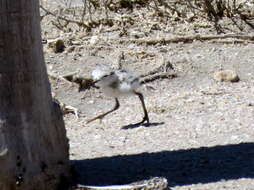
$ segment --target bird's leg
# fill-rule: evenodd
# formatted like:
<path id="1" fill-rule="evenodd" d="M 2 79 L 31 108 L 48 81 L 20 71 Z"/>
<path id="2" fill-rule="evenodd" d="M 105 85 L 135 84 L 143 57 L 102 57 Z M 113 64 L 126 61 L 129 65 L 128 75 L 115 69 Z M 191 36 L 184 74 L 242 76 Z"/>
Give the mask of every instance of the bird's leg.
<path id="1" fill-rule="evenodd" d="M 115 98 L 115 104 L 114 108 L 107 112 L 97 116 L 92 119 L 88 120 L 87 123 L 89 123 L 93 121 L 98 119 L 102 119 L 107 115 L 113 112 L 119 108 L 120 106 L 119 102 L 117 98 Z"/>
<path id="2" fill-rule="evenodd" d="M 146 120 L 149 125 L 149 119 L 147 110 L 145 105 L 144 98 L 142 94 L 142 93 L 134 91 L 134 92 L 139 98 L 142 104 L 142 106 L 144 113 L 144 117 L 142 121 L 136 124 L 141 124 L 145 122 Z"/>

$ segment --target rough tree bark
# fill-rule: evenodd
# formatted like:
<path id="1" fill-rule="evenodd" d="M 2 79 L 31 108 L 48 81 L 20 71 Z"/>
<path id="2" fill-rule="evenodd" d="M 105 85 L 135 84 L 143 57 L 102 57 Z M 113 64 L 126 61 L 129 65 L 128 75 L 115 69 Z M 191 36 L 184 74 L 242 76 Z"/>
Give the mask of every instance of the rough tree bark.
<path id="1" fill-rule="evenodd" d="M 0 0 L 0 103 L 0 190 L 47 190 L 66 189 L 65 183 L 69 178 L 68 142 L 61 113 L 58 105 L 52 102 L 50 86 L 44 61 L 41 42 L 39 16 L 39 0 Z"/>

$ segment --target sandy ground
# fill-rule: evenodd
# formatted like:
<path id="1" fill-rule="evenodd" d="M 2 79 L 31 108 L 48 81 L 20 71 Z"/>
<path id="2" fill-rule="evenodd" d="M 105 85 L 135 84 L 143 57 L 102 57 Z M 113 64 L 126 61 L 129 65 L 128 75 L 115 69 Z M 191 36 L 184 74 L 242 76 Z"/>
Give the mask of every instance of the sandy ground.
<path id="1" fill-rule="evenodd" d="M 214 43 L 207 41 L 196 41 L 189 43 L 172 43 L 147 46 L 129 42 L 120 44 L 113 40 L 114 32 L 110 35 L 106 33 L 99 35 L 101 40 L 95 45 L 89 45 L 91 37 L 95 34 L 90 33 L 80 46 L 75 51 L 56 54 L 45 50 L 45 61 L 50 72 L 60 75 L 79 70 L 84 76 L 90 77 L 90 73 L 96 64 L 107 64 L 117 68 L 116 61 L 120 51 L 124 51 L 126 56 L 124 67 L 139 74 L 146 73 L 161 64 L 163 59 L 171 62 L 177 74 L 177 78 L 158 80 L 144 85 L 139 89 L 144 95 L 151 122 L 149 126 L 136 126 L 131 124 L 140 121 L 143 117 L 142 108 L 138 98 L 134 96 L 126 97 L 120 99 L 121 108 L 101 121 L 95 121 L 86 125 L 86 121 L 98 114 L 108 110 L 114 106 L 114 99 L 105 96 L 97 89 L 93 88 L 78 92 L 77 86 L 68 83 L 62 80 L 51 80 L 52 90 L 60 101 L 79 109 L 81 116 L 77 120 L 73 114 L 68 114 L 64 116 L 70 147 L 70 158 L 78 172 L 79 183 L 93 185 L 118 184 L 124 184 L 157 176 L 167 177 L 170 187 L 174 190 L 212 190 L 225 189 L 254 190 L 254 95 L 254 44 L 249 42 L 238 44 Z M 230 69 L 236 71 L 240 78 L 240 82 L 218 82 L 213 79 L 213 73 L 222 69 Z M 43 31 L 49 30 L 46 26 L 42 25 Z M 254 34 L 250 28 L 247 33 Z M 96 49 L 96 54 L 94 57 L 94 49 Z"/>

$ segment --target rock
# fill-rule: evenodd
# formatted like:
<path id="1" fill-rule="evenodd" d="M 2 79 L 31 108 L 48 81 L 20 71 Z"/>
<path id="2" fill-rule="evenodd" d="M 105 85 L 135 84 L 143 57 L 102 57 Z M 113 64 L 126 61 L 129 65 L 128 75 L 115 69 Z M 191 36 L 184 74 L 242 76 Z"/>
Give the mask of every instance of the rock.
<path id="1" fill-rule="evenodd" d="M 63 52 L 65 48 L 64 41 L 61 39 L 56 39 L 48 41 L 48 43 L 47 48 L 50 49 L 55 53 L 59 53 Z"/>
<path id="2" fill-rule="evenodd" d="M 93 36 L 92 36 L 90 40 L 90 45 L 96 45 L 101 39 L 100 40 L 99 36 L 95 36 L 97 35 Z"/>
<path id="3" fill-rule="evenodd" d="M 141 38 L 145 36 L 146 35 L 142 32 L 136 31 L 131 31 L 130 34 L 131 37 L 137 38 Z"/>
<path id="4" fill-rule="evenodd" d="M 235 71 L 231 70 L 221 70 L 223 71 L 218 71 L 214 73 L 214 77 L 213 75 L 214 80 L 221 82 L 238 82 L 240 80 L 239 77 Z"/>
<path id="5" fill-rule="evenodd" d="M 71 53 L 71 52 L 75 51 L 76 46 L 71 46 L 67 48 L 66 51 L 67 53 Z"/>

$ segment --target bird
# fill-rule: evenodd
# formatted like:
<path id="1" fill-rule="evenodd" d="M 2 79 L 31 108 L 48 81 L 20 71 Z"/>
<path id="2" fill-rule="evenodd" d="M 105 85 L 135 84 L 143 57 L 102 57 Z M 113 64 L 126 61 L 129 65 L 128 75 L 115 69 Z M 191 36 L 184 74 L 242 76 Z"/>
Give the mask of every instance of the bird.
<path id="1" fill-rule="evenodd" d="M 135 73 L 122 69 L 113 69 L 110 67 L 106 65 L 98 65 L 92 72 L 91 74 L 94 81 L 95 86 L 99 87 L 104 94 L 108 96 L 113 97 L 115 101 L 115 106 L 110 110 L 91 119 L 86 122 L 89 123 L 93 121 L 98 119 L 102 119 L 107 115 L 117 110 L 120 106 L 120 104 L 118 98 L 122 96 L 135 95 L 138 97 L 141 103 L 144 114 L 143 120 L 135 124 L 138 125 L 145 123 L 149 124 L 149 118 L 145 103 L 143 94 L 136 90 L 140 87 L 140 83 L 139 78 Z"/>

